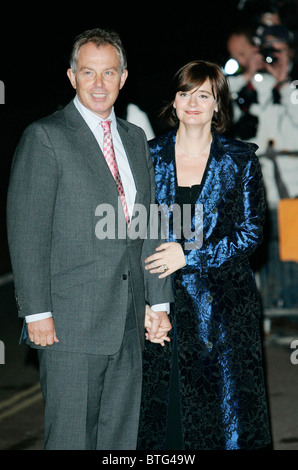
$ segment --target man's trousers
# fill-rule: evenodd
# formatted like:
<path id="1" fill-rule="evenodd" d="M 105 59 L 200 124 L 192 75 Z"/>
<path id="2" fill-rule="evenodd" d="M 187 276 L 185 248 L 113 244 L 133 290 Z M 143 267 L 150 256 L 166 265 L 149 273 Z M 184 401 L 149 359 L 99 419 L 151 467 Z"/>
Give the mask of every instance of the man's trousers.
<path id="1" fill-rule="evenodd" d="M 107 356 L 54 351 L 49 348 L 39 351 L 41 385 L 45 401 L 45 450 L 132 450 L 136 448 L 141 394 L 142 368 L 142 357 L 132 304 L 132 299 L 130 299 L 125 331 L 121 348 L 115 355 Z"/>

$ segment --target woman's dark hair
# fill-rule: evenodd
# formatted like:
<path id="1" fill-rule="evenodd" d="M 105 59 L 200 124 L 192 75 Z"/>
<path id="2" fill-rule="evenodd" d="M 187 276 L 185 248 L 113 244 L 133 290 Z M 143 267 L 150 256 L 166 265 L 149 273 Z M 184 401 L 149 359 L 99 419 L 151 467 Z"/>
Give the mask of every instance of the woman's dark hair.
<path id="1" fill-rule="evenodd" d="M 175 110 L 173 106 L 176 94 L 178 91 L 186 92 L 198 88 L 208 79 L 210 80 L 211 87 L 213 95 L 217 102 L 218 106 L 218 112 L 214 112 L 212 123 L 213 130 L 217 133 L 222 133 L 226 131 L 229 125 L 229 99 L 230 93 L 227 80 L 220 66 L 214 63 L 200 60 L 193 61 L 180 68 L 174 76 L 173 83 L 172 95 L 170 100 L 161 111 L 160 117 L 164 118 L 171 127 L 176 127 L 179 122 Z"/>

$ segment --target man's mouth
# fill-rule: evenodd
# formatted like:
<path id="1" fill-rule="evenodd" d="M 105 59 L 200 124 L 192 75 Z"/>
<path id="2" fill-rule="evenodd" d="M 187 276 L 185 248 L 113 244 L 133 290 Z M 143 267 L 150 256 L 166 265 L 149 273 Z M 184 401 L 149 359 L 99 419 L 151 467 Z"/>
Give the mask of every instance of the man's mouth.
<path id="1" fill-rule="evenodd" d="M 104 93 L 92 93 L 91 96 L 97 99 L 104 99 L 107 95 Z"/>

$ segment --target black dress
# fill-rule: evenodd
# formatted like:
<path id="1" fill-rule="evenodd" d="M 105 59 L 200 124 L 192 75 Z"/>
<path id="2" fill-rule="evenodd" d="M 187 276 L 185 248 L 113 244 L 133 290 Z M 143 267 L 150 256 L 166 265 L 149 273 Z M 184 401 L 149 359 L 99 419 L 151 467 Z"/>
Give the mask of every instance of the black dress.
<path id="1" fill-rule="evenodd" d="M 167 425 L 165 450 L 184 450 L 181 418 L 181 410 L 179 388 L 180 390 L 178 367 L 178 355 L 176 338 L 174 336 L 173 351 L 173 358 L 171 380 L 170 384 L 169 403 Z M 178 203 L 181 209 L 181 220 L 183 220 L 183 206 L 190 204 L 193 212 L 193 210 L 201 189 L 201 185 L 194 185 L 190 187 L 178 186 Z"/>

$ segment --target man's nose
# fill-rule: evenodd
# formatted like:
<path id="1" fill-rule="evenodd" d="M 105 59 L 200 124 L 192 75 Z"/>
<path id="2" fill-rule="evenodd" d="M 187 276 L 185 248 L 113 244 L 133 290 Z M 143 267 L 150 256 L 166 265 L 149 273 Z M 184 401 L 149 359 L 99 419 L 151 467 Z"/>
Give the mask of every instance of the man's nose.
<path id="1" fill-rule="evenodd" d="M 97 74 L 99 75 L 96 75 L 95 80 L 95 82 L 94 82 L 97 87 L 101 87 L 103 83 L 103 79 L 101 74 Z"/>

